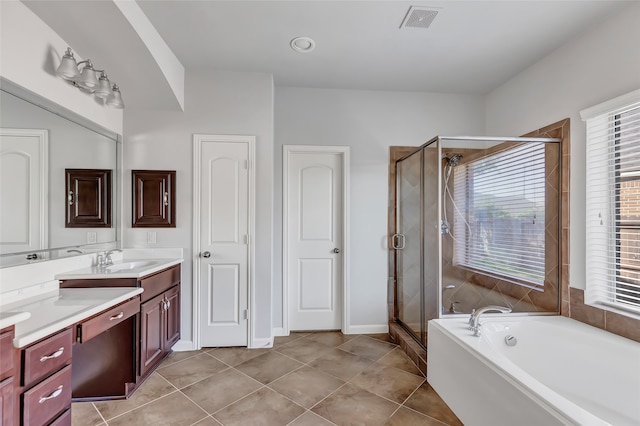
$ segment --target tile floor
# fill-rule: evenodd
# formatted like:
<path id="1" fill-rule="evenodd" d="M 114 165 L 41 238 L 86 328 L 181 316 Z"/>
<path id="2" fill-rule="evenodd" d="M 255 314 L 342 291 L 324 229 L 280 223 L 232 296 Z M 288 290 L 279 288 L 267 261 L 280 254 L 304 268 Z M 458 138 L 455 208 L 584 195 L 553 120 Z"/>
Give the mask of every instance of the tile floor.
<path id="1" fill-rule="evenodd" d="M 428 426 L 461 425 L 460 421 L 427 383 L 422 374 L 398 346 L 390 342 L 389 335 L 344 335 L 338 332 L 294 333 L 287 337 L 277 337 L 273 349 L 216 348 L 197 351 L 172 353 L 129 400 L 118 401 L 73 403 L 72 408 L 73 426 L 115 425 L 242 425 L 289 426 L 357 425 Z"/>

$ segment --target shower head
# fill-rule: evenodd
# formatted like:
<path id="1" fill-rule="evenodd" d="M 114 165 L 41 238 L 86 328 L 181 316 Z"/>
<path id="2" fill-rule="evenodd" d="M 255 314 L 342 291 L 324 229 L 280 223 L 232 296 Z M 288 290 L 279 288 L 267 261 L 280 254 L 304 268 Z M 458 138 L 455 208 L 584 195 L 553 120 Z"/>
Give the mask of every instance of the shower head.
<path id="1" fill-rule="evenodd" d="M 444 155 L 443 158 L 447 160 L 447 165 L 451 166 L 449 167 L 454 167 L 460 164 L 460 162 L 463 157 L 461 154 L 452 154 L 451 157 Z"/>

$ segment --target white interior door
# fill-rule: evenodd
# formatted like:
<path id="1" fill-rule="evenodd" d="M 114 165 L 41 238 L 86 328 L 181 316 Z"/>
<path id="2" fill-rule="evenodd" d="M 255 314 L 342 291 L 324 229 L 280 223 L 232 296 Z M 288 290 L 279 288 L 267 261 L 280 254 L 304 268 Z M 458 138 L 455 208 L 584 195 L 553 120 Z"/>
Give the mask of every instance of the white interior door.
<path id="1" fill-rule="evenodd" d="M 341 329 L 343 313 L 344 230 L 345 205 L 344 200 L 344 152 L 325 151 L 321 150 L 307 152 L 295 150 L 290 150 L 285 147 L 285 161 L 286 221 L 284 225 L 286 238 L 286 267 L 285 276 L 288 293 L 288 317 L 290 330 L 322 330 Z"/>
<path id="2" fill-rule="evenodd" d="M 48 160 L 47 153 L 48 132 L 44 130 L 28 129 L 11 129 L 5 128 L 0 131 L 0 253 L 33 251 L 47 248 L 47 238 L 48 234 L 47 217 L 48 190 L 47 183 Z"/>
<path id="3" fill-rule="evenodd" d="M 248 346 L 248 313 L 249 245 L 250 232 L 249 219 L 250 200 L 249 195 L 249 158 L 250 146 L 248 141 L 214 141 L 202 140 L 201 145 L 200 170 L 200 193 L 199 304 L 199 314 L 200 343 L 201 347 L 235 346 Z"/>

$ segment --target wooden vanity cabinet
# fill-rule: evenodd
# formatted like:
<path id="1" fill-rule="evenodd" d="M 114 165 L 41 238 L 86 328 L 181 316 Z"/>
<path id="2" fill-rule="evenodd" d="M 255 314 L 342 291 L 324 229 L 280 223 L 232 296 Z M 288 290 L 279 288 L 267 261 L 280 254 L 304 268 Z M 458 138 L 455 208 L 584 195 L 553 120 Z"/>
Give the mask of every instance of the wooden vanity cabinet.
<path id="1" fill-rule="evenodd" d="M 179 287 L 180 273 L 180 267 L 169 269 L 147 278 L 141 280 L 141 285 L 146 291 L 142 293 L 143 301 L 141 308 L 141 326 L 140 365 L 140 375 L 144 376 L 154 367 L 171 351 L 171 347 L 180 339 L 180 291 Z"/>
<path id="2" fill-rule="evenodd" d="M 0 330 L 0 424 L 9 426 L 14 424 L 14 396 L 15 392 L 13 347 L 14 327 L 12 326 Z"/>
<path id="3" fill-rule="evenodd" d="M 19 408 L 22 425 L 69 424 L 63 420 L 68 417 L 67 412 L 71 409 L 72 381 L 71 367 L 72 351 L 72 340 L 73 334 L 71 329 L 65 329 L 28 346 L 19 351 L 19 357 L 21 364 L 20 384 L 18 391 L 20 398 Z"/>
<path id="4" fill-rule="evenodd" d="M 139 355 L 137 361 L 137 378 L 136 386 L 139 386 L 142 382 L 171 350 L 172 346 L 180 339 L 180 284 L 181 268 L 179 264 L 153 274 L 140 278 L 93 279 L 66 280 L 61 283 L 61 287 L 142 287 L 145 291 L 140 295 L 139 324 L 139 339 L 136 343 Z"/>

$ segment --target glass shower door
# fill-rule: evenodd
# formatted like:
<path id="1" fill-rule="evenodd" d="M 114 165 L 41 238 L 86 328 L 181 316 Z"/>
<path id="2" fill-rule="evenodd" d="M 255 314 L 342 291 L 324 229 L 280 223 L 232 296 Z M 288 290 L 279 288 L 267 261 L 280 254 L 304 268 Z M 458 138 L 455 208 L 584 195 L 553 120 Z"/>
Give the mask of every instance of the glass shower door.
<path id="1" fill-rule="evenodd" d="M 419 341 L 424 341 L 422 325 L 423 321 L 422 312 L 422 228 L 422 213 L 421 208 L 422 202 L 422 149 L 396 163 L 396 233 L 391 240 L 396 252 L 396 317 Z"/>

